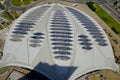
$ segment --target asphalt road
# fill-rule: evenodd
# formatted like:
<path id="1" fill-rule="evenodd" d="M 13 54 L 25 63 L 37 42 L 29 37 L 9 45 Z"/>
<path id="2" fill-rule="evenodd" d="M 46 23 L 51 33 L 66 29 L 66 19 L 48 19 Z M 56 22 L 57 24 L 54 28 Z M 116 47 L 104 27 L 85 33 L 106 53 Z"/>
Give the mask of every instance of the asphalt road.
<path id="1" fill-rule="evenodd" d="M 112 15 L 119 23 L 120 21 L 120 14 L 114 9 L 110 6 L 108 5 L 102 5 L 105 10 L 109 12 L 108 13 Z"/>
<path id="2" fill-rule="evenodd" d="M 18 7 L 14 6 L 11 4 L 11 0 L 4 0 L 3 2 L 4 6 L 5 4 L 7 8 L 12 10 L 15 11 L 27 11 L 25 10 L 29 9 L 38 4 L 41 2 L 45 1 L 47 0 L 39 0 L 32 3 L 23 7 Z"/>
<path id="3" fill-rule="evenodd" d="M 107 4 L 108 2 L 108 0 L 59 0 L 61 1 L 65 1 L 77 3 L 86 3 L 88 1 L 97 2 L 95 3 L 102 4 Z"/>
<path id="4" fill-rule="evenodd" d="M 5 4 L 7 8 L 12 10 L 15 11 L 27 11 L 25 10 L 29 9 L 34 6 L 40 3 L 41 2 L 48 1 L 46 0 L 38 0 L 26 6 L 22 7 L 18 7 L 14 6 L 11 4 L 11 0 L 4 0 L 3 2 L 4 6 Z M 56 1 L 64 1 L 76 3 L 86 3 L 88 0 L 53 0 Z M 97 2 L 95 3 L 102 4 L 108 4 L 106 3 L 110 0 L 89 0 L 90 1 Z"/>

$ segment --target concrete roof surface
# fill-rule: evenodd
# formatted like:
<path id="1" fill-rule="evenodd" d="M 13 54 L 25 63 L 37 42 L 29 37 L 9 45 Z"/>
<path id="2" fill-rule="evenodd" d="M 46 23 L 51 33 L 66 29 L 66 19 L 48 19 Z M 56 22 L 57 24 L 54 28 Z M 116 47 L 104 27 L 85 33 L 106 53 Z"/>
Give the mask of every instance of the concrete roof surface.
<path id="1" fill-rule="evenodd" d="M 118 66 L 115 62 L 111 45 L 105 33 L 97 22 L 87 14 L 74 8 L 58 4 L 46 4 L 44 5 L 35 7 L 27 11 L 15 21 L 14 22 L 11 26 L 11 28 L 7 37 L 5 43 L 4 51 L 3 52 L 4 54 L 0 63 L 1 67 L 6 66 L 19 66 L 31 69 L 33 69 L 38 72 L 43 74 L 49 78 L 53 80 L 72 80 L 85 74 L 92 71 L 102 69 L 110 69 L 116 71 L 118 70 Z"/>

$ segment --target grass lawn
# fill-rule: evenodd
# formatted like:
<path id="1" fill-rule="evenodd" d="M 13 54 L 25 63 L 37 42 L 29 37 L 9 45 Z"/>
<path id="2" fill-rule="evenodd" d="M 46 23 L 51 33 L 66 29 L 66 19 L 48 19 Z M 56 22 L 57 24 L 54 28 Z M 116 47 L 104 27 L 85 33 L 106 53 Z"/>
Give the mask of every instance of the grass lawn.
<path id="1" fill-rule="evenodd" d="M 12 0 L 11 2 L 14 6 L 18 6 L 27 5 L 33 1 L 37 1 L 35 0 Z"/>
<path id="2" fill-rule="evenodd" d="M 94 3 L 93 6 L 93 7 L 97 9 L 94 11 L 106 24 L 114 31 L 114 32 L 120 36 L 120 23 L 119 23 L 110 15 L 102 8 L 98 5 Z"/>

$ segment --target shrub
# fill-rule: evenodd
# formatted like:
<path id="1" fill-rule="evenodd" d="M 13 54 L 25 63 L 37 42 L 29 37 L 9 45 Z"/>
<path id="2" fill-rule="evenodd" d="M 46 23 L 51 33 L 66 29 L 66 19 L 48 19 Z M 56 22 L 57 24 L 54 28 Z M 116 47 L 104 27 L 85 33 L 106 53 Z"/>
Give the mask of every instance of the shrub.
<path id="1" fill-rule="evenodd" d="M 113 27 L 111 28 L 117 35 L 119 32 L 119 31 L 115 29 L 117 28 Z"/>
<path id="2" fill-rule="evenodd" d="M 93 11 L 96 11 L 96 8 L 94 6 L 94 2 L 89 2 L 85 3 L 87 4 L 89 8 Z"/>

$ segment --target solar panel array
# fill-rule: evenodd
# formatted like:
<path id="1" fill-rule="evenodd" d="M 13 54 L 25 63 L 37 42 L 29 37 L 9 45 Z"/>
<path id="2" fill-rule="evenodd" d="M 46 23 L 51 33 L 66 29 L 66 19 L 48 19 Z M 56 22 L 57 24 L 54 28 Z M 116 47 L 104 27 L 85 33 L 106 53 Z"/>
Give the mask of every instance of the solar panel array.
<path id="1" fill-rule="evenodd" d="M 25 38 L 26 35 L 29 34 L 29 33 L 35 26 L 40 19 L 48 9 L 50 6 L 44 6 L 40 7 L 36 9 L 35 9 L 22 18 L 23 19 L 19 21 L 16 25 L 13 32 L 12 31 L 13 35 L 12 33 L 11 38 L 10 40 L 14 42 L 18 42 L 22 41 L 22 38 Z"/>
<path id="2" fill-rule="evenodd" d="M 18 23 L 14 29 L 13 33 L 12 31 L 13 35 L 10 36 L 13 38 L 9 39 L 15 42 L 18 42 L 23 40 L 21 39 L 25 37 L 25 34 L 26 36 L 32 27 L 32 25 L 28 23 Z"/>
<path id="3" fill-rule="evenodd" d="M 77 40 L 81 42 L 78 44 L 82 45 L 82 48 L 86 50 L 91 50 L 92 49 L 91 45 L 93 44 L 89 41 L 91 40 L 87 38 L 89 37 L 85 35 L 79 35 L 78 37 L 80 38 Z"/>
<path id="4" fill-rule="evenodd" d="M 45 38 L 43 33 L 39 32 L 35 32 L 37 33 L 33 33 L 33 37 L 32 35 L 30 41 L 30 46 L 34 47 L 38 47 L 41 46 L 42 41 L 43 43 L 44 38 Z"/>
<path id="5" fill-rule="evenodd" d="M 86 30 L 87 28 L 87 32 L 92 36 L 93 39 L 94 37 L 95 41 L 99 44 L 97 45 L 103 46 L 107 46 L 108 45 L 106 40 L 105 39 L 104 35 L 101 30 L 96 26 L 98 25 L 96 25 L 92 22 L 93 21 L 89 19 L 91 18 L 89 18 L 85 15 L 79 11 L 76 10 L 69 7 L 66 7 L 66 9 L 68 9 L 77 19 L 81 24 L 82 22 L 82 26 L 83 25 Z"/>
<path id="6" fill-rule="evenodd" d="M 70 58 L 72 48 L 71 48 L 73 40 L 72 41 L 73 36 L 72 35 L 72 31 L 70 22 L 69 22 L 67 17 L 64 11 L 60 10 L 55 10 L 55 11 L 52 18 L 50 25 L 50 30 L 51 36 L 50 34 L 51 38 L 51 45 L 53 46 L 52 49 L 53 47 L 53 52 L 55 56 L 55 59 L 62 60 L 69 60 Z"/>

